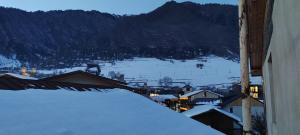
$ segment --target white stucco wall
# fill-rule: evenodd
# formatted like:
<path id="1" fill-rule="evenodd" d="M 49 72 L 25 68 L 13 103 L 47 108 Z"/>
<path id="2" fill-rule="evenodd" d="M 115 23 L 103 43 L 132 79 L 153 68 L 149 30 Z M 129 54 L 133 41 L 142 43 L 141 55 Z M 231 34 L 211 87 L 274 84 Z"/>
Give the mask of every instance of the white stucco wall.
<path id="1" fill-rule="evenodd" d="M 263 106 L 252 106 L 251 109 L 251 115 L 262 115 L 264 111 L 264 110 Z M 234 114 L 242 119 L 242 107 L 240 106 L 232 106 L 233 113 L 232 111 L 233 115 Z M 230 107 L 225 107 L 224 110 L 228 112 L 230 112 Z"/>
<path id="2" fill-rule="evenodd" d="M 264 86 L 266 102 L 266 111 L 268 127 L 268 135 L 300 135 L 300 66 L 300 0 L 275 0 L 274 2 L 273 17 L 272 15 L 274 28 L 267 56 L 263 66 Z M 267 63 L 270 56 L 272 56 L 272 64 Z M 272 67 L 272 72 L 270 71 L 270 67 Z M 274 108 L 272 112 L 272 110 L 272 103 Z M 273 78 L 273 82 L 272 84 L 271 78 Z"/>

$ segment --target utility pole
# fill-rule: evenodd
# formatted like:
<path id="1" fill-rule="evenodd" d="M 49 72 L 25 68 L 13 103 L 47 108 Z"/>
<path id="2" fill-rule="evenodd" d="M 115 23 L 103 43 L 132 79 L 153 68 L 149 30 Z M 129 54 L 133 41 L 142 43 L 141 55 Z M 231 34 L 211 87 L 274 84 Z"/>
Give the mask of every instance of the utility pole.
<path id="1" fill-rule="evenodd" d="M 243 96 L 242 103 L 242 107 L 243 127 L 243 134 L 246 135 L 251 135 L 251 109 L 249 84 L 249 70 L 248 51 L 248 35 L 247 8 L 247 0 L 239 0 L 239 18 L 240 38 L 240 58 L 241 78 L 241 84 Z"/>

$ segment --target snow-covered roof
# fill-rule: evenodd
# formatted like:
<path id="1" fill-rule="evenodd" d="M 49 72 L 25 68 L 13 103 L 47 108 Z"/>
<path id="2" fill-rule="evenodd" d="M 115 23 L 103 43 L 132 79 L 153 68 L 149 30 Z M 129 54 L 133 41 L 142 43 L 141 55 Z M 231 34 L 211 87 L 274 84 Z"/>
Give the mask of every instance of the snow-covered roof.
<path id="1" fill-rule="evenodd" d="M 114 89 L 107 92 L 82 92 L 63 90 L 40 90 L 33 89 L 29 90 L 18 91 L 2 90 L 0 92 L 1 101 L 0 104 L 1 108 L 0 115 L 0 134 L 21 135 L 19 134 L 41 135 L 97 135 L 101 134 L 106 135 L 170 135 L 170 134 L 179 135 L 189 133 L 189 135 L 218 135 L 222 133 L 171 110 L 159 105 L 144 97 L 125 90 L 118 89 Z"/>
<path id="2" fill-rule="evenodd" d="M 193 95 L 197 94 L 203 91 L 204 90 L 196 90 L 198 91 L 193 91 L 180 96 L 181 97 L 189 97 Z"/>
<path id="3" fill-rule="evenodd" d="M 159 101 L 164 101 L 170 99 L 170 100 L 173 99 L 178 99 L 176 96 L 172 95 L 157 95 L 159 96 L 154 96 L 150 97 L 154 100 Z"/>
<path id="4" fill-rule="evenodd" d="M 24 76 L 19 74 L 10 73 L 6 73 L 1 75 L 0 76 L 6 75 L 17 78 L 22 79 L 36 80 L 38 79 L 33 77 L 28 76 Z"/>
<path id="5" fill-rule="evenodd" d="M 190 110 L 183 112 L 183 114 L 189 117 L 195 116 L 196 115 L 201 114 L 205 112 L 209 111 L 215 108 L 216 108 L 216 106 L 210 105 L 200 105 L 202 106 L 197 106 Z"/>
<path id="6" fill-rule="evenodd" d="M 194 95 L 205 91 L 206 92 L 207 92 L 217 95 L 221 97 L 223 97 L 223 95 L 213 92 L 209 90 L 195 90 L 197 91 L 193 91 L 188 93 L 181 96 L 179 97 L 189 97 Z"/>
<path id="7" fill-rule="evenodd" d="M 233 114 L 220 109 L 216 106 L 212 105 L 200 105 L 202 106 L 197 106 L 190 110 L 184 112 L 182 113 L 188 117 L 193 117 L 193 116 L 201 114 L 207 112 L 212 111 L 210 110 L 215 110 L 235 120 L 240 123 L 241 123 L 241 119 L 237 116 Z"/>

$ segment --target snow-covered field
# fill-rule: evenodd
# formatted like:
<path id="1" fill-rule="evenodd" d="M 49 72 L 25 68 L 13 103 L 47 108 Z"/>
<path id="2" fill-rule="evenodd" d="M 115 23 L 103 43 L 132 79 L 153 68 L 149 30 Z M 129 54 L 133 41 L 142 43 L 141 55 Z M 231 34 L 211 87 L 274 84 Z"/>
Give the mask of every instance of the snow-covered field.
<path id="1" fill-rule="evenodd" d="M 147 82 L 151 86 L 158 86 L 158 80 L 162 78 L 167 76 L 172 78 L 174 82 L 182 82 L 189 83 L 193 86 L 199 86 L 215 84 L 219 84 L 237 82 L 239 81 L 240 71 L 240 66 L 238 62 L 236 62 L 222 58 L 222 57 L 211 56 L 201 59 L 196 59 L 183 61 L 177 60 L 161 60 L 154 58 L 135 58 L 131 60 L 117 61 L 113 64 L 106 62 L 101 62 L 101 66 L 102 72 L 100 73 L 107 77 L 110 71 L 120 72 L 125 75 L 126 80 L 136 82 L 136 81 Z M 83 66 L 81 67 L 67 68 L 63 69 L 51 70 L 39 70 L 40 73 L 47 74 L 51 74 L 54 72 L 69 72 L 77 70 L 83 70 L 86 68 Z M 260 83 L 260 79 L 258 78 L 251 79 L 256 83 Z M 197 65 L 202 64 L 204 65 L 202 69 L 198 68 Z M 178 83 L 172 85 L 183 85 Z"/>
<path id="2" fill-rule="evenodd" d="M 223 134 L 201 123 L 195 121 L 169 109 L 159 105 L 142 96 L 130 92 L 125 90 L 115 89 L 104 92 L 79 92 L 63 90 L 38 90 L 33 90 L 14 91 L 4 90 L 0 90 L 0 104 L 1 108 L 0 115 L 0 134 L 3 135 L 182 135 L 187 133 L 190 135 L 220 135 Z"/>

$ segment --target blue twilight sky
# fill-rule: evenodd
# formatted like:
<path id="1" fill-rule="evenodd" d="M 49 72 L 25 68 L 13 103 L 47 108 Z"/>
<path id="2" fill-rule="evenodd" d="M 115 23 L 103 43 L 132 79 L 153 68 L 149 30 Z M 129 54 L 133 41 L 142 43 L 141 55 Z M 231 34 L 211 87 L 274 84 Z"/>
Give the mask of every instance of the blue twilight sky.
<path id="1" fill-rule="evenodd" d="M 0 6 L 17 8 L 29 11 L 44 10 L 42 11 L 55 10 L 75 9 L 90 10 L 97 10 L 102 12 L 106 12 L 116 14 L 122 15 L 125 14 L 135 14 L 146 13 L 153 10 L 158 7 L 170 0 L 0 0 Z M 194 2 L 199 3 L 212 3 L 233 4 L 237 5 L 238 1 L 238 0 L 187 0 Z M 186 0 L 175 0 L 178 2 L 181 2 L 188 1 Z"/>

